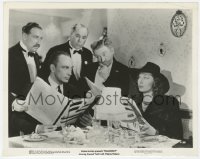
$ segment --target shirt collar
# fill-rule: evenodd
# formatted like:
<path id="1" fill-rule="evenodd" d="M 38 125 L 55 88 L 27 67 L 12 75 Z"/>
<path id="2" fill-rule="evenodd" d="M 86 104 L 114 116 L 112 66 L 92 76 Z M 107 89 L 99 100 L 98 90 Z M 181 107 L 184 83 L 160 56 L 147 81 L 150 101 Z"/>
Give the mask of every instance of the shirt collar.
<path id="1" fill-rule="evenodd" d="M 21 48 L 22 47 L 24 53 L 28 53 L 29 51 L 26 46 L 21 39 L 20 44 Z M 37 52 L 31 52 L 35 54 Z"/>
<path id="2" fill-rule="evenodd" d="M 48 78 L 48 80 L 49 82 L 52 87 L 56 89 L 58 88 L 59 84 L 56 83 L 51 77 L 50 75 Z M 59 85 L 62 87 L 63 85 L 64 84 Z"/>
<path id="3" fill-rule="evenodd" d="M 108 67 L 109 70 L 111 70 L 113 64 L 113 60 L 112 62 Z"/>
<path id="4" fill-rule="evenodd" d="M 28 52 L 28 50 L 26 46 L 22 41 L 21 39 L 20 43 L 20 47 L 21 46 L 24 51 L 25 49 L 25 52 Z"/>
<path id="5" fill-rule="evenodd" d="M 113 60 L 112 63 L 108 66 L 104 65 L 103 67 L 107 67 L 108 70 L 111 70 L 113 64 Z M 98 67 L 101 68 L 101 66 Z"/>
<path id="6" fill-rule="evenodd" d="M 72 52 L 72 54 L 75 50 L 80 51 L 81 50 L 82 52 L 82 48 L 78 49 L 76 49 L 71 45 L 71 41 L 69 39 L 69 43 L 70 49 Z"/>

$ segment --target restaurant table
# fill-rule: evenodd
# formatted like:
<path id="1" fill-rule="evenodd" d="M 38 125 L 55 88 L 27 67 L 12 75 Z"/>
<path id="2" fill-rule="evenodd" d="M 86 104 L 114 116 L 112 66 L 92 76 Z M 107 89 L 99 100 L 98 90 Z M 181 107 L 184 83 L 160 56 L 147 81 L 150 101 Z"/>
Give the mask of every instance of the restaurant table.
<path id="1" fill-rule="evenodd" d="M 48 133 L 42 134 L 47 136 L 47 139 L 43 140 L 44 141 L 32 142 L 24 140 L 26 136 L 21 136 L 13 137 L 9 138 L 9 147 L 16 148 L 112 148 L 163 148 L 170 148 L 174 145 L 180 142 L 180 140 L 173 139 L 163 136 L 159 135 L 155 136 L 141 136 L 139 141 L 136 141 L 134 137 L 125 136 L 121 136 L 121 140 L 117 142 L 108 142 L 108 139 L 106 138 L 107 134 L 106 135 L 107 130 L 106 128 L 102 128 L 100 129 L 91 131 L 90 133 L 85 134 L 86 138 L 83 143 L 79 144 L 75 143 L 71 144 L 67 142 L 64 142 L 63 134 L 59 131 L 55 131 Z"/>

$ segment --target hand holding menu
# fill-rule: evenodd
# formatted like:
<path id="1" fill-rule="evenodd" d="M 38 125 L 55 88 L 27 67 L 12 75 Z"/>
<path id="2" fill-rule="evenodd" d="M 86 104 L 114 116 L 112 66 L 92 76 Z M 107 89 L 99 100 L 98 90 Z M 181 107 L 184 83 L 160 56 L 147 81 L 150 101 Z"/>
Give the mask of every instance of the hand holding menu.
<path id="1" fill-rule="evenodd" d="M 146 121 L 143 117 L 135 102 L 131 99 L 126 98 L 128 99 L 126 99 L 127 102 L 123 104 L 128 112 L 130 112 L 129 116 L 129 120 L 124 120 L 121 122 L 121 126 L 124 127 L 128 128 L 129 129 L 134 130 L 138 132 L 140 132 L 140 127 L 144 126 L 146 122 Z"/>
<path id="2" fill-rule="evenodd" d="M 70 99 L 66 97 L 58 92 L 44 81 L 40 78 L 38 76 L 31 88 L 26 98 L 25 103 L 28 107 L 28 111 L 25 112 L 43 124 L 54 125 L 60 126 L 61 125 L 60 120 L 63 116 L 68 118 L 67 119 L 67 123 L 65 124 L 71 124 L 75 123 L 78 117 L 89 107 L 90 103 L 85 104 L 85 100 L 83 99 Z"/>
<path id="3" fill-rule="evenodd" d="M 95 97 L 96 96 L 100 96 L 102 92 L 102 89 L 97 86 L 91 81 L 86 77 L 85 78 L 87 83 L 91 90 Z"/>

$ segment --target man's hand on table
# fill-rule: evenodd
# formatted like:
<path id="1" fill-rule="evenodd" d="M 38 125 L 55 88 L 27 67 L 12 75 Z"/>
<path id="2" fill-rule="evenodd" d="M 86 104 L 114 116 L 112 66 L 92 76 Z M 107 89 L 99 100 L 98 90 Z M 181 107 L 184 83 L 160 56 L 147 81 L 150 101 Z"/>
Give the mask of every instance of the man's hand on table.
<path id="1" fill-rule="evenodd" d="M 28 106 L 24 105 L 25 101 L 24 100 L 16 99 L 15 99 L 12 104 L 12 110 L 15 111 L 20 112 L 27 111 L 28 110 Z"/>

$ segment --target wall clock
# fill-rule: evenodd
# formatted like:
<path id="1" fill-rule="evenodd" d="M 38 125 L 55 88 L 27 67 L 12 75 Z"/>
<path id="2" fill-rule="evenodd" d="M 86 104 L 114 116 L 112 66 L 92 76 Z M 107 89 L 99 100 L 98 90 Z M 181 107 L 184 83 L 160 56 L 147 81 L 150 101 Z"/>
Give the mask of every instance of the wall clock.
<path id="1" fill-rule="evenodd" d="M 176 37 L 180 37 L 183 36 L 186 30 L 187 24 L 187 20 L 185 15 L 181 10 L 177 10 L 179 11 L 176 11 L 175 15 L 173 16 L 171 20 L 171 24 L 170 25 L 172 34 Z"/>

